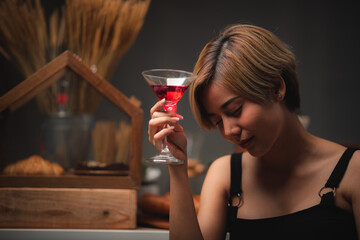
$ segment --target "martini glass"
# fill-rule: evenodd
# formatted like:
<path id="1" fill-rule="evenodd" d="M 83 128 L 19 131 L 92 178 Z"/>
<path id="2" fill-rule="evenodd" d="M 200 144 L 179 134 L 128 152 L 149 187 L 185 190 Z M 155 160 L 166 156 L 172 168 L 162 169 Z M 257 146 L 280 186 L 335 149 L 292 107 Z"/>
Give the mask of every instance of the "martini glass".
<path id="1" fill-rule="evenodd" d="M 142 74 L 148 83 L 159 100 L 165 99 L 166 102 L 164 108 L 165 111 L 176 113 L 177 107 L 177 103 L 181 98 L 191 83 L 197 76 L 193 73 L 180 70 L 166 69 L 153 69 L 151 70 L 143 71 Z M 156 155 L 145 160 L 149 162 L 169 164 L 183 164 L 182 160 L 178 159 L 172 155 L 168 147 L 166 136 L 162 143 L 160 152 Z"/>

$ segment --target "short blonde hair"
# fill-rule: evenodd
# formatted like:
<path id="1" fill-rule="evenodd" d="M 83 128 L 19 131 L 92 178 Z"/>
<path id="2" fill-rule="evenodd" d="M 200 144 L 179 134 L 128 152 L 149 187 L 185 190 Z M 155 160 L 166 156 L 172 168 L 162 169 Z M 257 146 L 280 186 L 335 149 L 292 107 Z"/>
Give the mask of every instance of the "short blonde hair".
<path id="1" fill-rule="evenodd" d="M 288 109 L 293 112 L 300 107 L 300 101 L 298 80 L 296 70 L 296 64 L 294 55 L 286 44 L 281 41 L 272 33 L 260 27 L 249 25 L 235 25 L 228 28 L 206 45 L 202 51 L 195 66 L 194 72 L 198 76 L 191 86 L 189 91 L 190 103 L 193 113 L 198 123 L 202 128 L 211 129 L 215 127 L 208 117 L 204 106 L 202 102 L 204 92 L 207 86 L 214 81 L 221 84 L 235 93 L 251 101 L 262 104 L 270 100 L 270 94 L 280 88 L 281 84 L 281 77 L 284 81 L 286 86 L 286 92 L 284 100 Z"/>

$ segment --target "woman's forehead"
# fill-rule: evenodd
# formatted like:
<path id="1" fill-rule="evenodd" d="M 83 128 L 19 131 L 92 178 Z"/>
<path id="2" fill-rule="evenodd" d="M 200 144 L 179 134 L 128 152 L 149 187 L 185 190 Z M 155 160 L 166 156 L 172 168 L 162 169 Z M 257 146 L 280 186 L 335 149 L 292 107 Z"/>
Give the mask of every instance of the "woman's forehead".
<path id="1" fill-rule="evenodd" d="M 220 81 L 212 81 L 211 83 L 206 86 L 203 92 L 203 99 L 204 97 L 208 97 L 212 98 L 216 96 L 217 97 L 225 98 L 230 96 L 234 96 L 235 95 L 241 97 L 241 96 L 224 83 Z"/>
<path id="2" fill-rule="evenodd" d="M 228 101 L 235 98 L 237 99 L 242 97 L 238 95 L 231 91 L 223 85 L 214 82 L 207 86 L 204 91 L 203 94 L 202 98 L 203 104 L 207 112 L 211 112 L 216 110 L 216 111 L 224 107 Z"/>

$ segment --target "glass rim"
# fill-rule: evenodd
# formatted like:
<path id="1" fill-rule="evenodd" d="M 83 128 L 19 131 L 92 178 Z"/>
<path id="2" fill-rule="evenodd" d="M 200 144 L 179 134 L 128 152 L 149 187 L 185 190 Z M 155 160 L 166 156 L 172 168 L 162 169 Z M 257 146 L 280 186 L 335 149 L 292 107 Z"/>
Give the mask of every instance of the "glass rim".
<path id="1" fill-rule="evenodd" d="M 171 72 L 182 73 L 187 76 L 184 77 L 189 77 L 189 78 L 198 76 L 192 72 L 186 71 L 187 70 L 171 69 L 164 69 L 160 68 L 158 69 L 150 69 L 142 71 L 142 75 L 145 75 L 155 77 L 163 78 L 164 76 L 159 75 L 155 74 L 151 74 L 151 73 L 162 72 Z"/>

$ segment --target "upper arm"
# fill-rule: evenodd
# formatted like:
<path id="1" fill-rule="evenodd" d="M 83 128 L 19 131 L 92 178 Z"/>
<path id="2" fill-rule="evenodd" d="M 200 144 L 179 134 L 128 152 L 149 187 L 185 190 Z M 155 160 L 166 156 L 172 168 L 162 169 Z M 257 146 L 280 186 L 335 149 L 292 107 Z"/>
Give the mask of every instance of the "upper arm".
<path id="1" fill-rule="evenodd" d="M 201 193 L 200 201 L 200 205 L 198 214 L 198 218 L 201 230 L 203 236 L 205 240 L 212 239 L 224 239 L 226 232 L 227 208 L 227 202 L 228 194 L 230 186 L 230 156 L 228 155 L 220 158 L 213 162 L 208 171 L 205 179 L 203 185 Z"/>
<path id="2" fill-rule="evenodd" d="M 350 186 L 351 192 L 351 203 L 354 217 L 357 229 L 357 231 L 359 239 L 360 239 L 360 184 L 359 186 L 360 178 L 360 151 L 356 151 L 353 156 L 349 164 L 348 170 L 350 174 L 349 175 Z"/>

